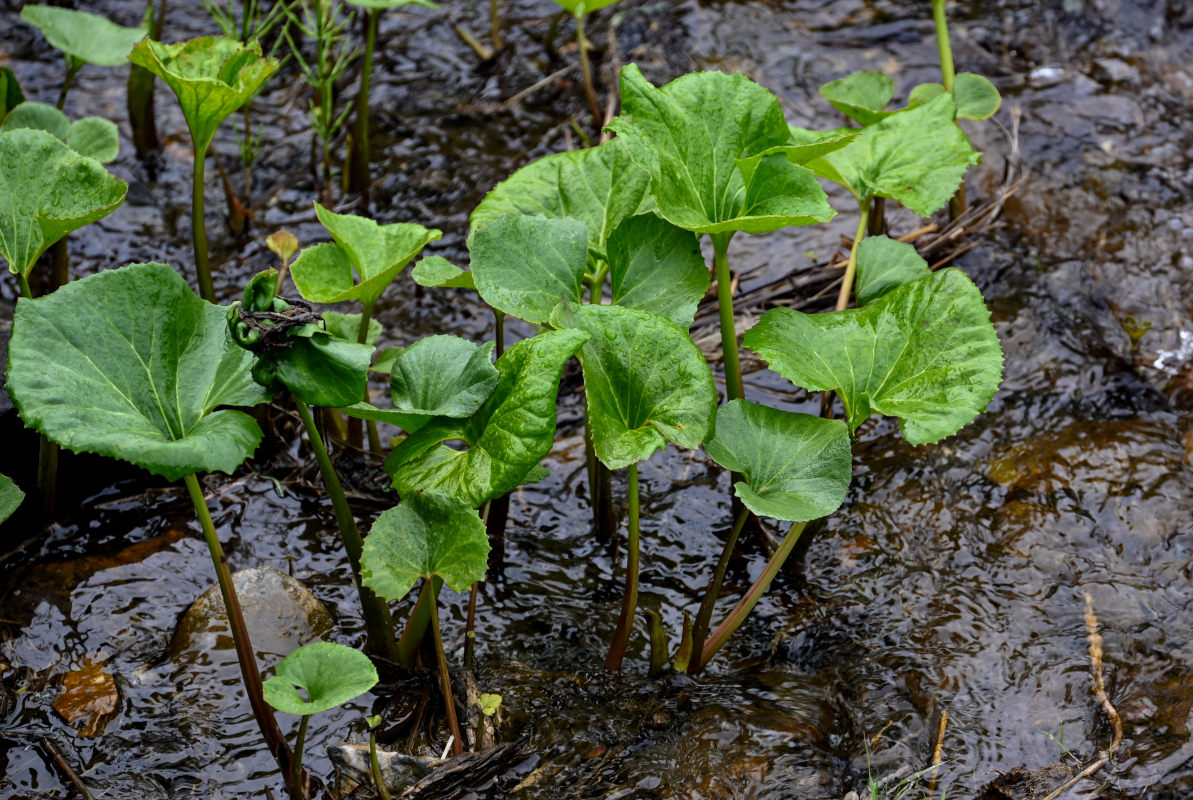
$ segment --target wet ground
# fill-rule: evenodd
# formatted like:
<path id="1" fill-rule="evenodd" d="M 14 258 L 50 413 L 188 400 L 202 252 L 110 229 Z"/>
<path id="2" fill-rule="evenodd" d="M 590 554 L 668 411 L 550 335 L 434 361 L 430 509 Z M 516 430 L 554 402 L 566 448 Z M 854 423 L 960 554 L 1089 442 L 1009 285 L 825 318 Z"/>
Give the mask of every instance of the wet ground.
<path id="1" fill-rule="evenodd" d="M 1084 612 L 1087 592 L 1103 627 L 1107 692 L 1124 719 L 1125 737 L 1115 762 L 1085 789 L 1108 784 L 1098 797 L 1173 800 L 1193 795 L 1193 472 L 1187 462 L 1193 379 L 1193 12 L 1180 2 L 1012 1 L 951 4 L 957 68 L 990 75 L 1005 96 L 1002 126 L 1021 108 L 1020 144 L 1027 181 L 960 263 L 985 292 L 1007 355 L 1005 381 L 987 414 L 940 446 L 910 448 L 883 423 L 865 429 L 849 499 L 812 541 L 800 568 L 782 575 L 736 639 L 701 680 L 645 677 L 645 640 L 634 638 L 626 675 L 612 678 L 598 669 L 619 603 L 617 563 L 591 535 L 576 396 L 566 394 L 549 479 L 514 495 L 504 568 L 485 589 L 478 614 L 478 681 L 505 697 L 504 735 L 527 739 L 536 752 L 497 793 L 526 798 L 839 798 L 874 777 L 905 776 L 930 764 L 946 710 L 936 797 L 971 798 L 1003 771 L 1093 759 L 1111 736 L 1092 696 Z M 23 520 L 0 529 L 0 796 L 50 799 L 71 791 L 46 742 L 76 767 L 95 797 L 256 797 L 280 788 L 240 693 L 229 650 L 170 655 L 174 623 L 213 577 L 184 493 L 99 462 L 77 460 L 65 496 L 89 501 L 44 533 Z M 545 0 L 510 0 L 511 48 L 493 64 L 481 64 L 436 11 L 386 12 L 375 79 L 376 218 L 443 228 L 437 253 L 462 259 L 467 215 L 489 187 L 526 161 L 568 147 L 568 119 L 584 110 L 575 72 L 545 86 L 511 108 L 501 103 L 576 58 L 565 24 L 554 60 L 544 44 L 556 6 Z M 601 10 L 591 24 L 607 86 L 615 62 L 638 61 L 656 83 L 697 68 L 741 70 L 779 94 L 794 124 L 838 125 L 816 87 L 859 67 L 895 74 L 898 98 L 936 73 L 935 42 L 926 1 L 644 2 Z M 358 644 L 362 631 L 330 508 L 285 451 L 257 463 L 261 471 L 207 483 L 216 521 L 235 567 L 272 565 L 300 577 L 339 619 L 333 639 Z M 726 478 L 700 454 L 669 452 L 644 465 L 643 605 L 658 611 L 672 632 L 695 605 L 729 524 Z M 305 89 L 285 70 L 257 102 L 264 144 L 255 179 L 255 234 L 237 240 L 219 223 L 223 205 L 213 176 L 208 191 L 217 289 L 226 299 L 271 258 L 260 240 L 281 225 L 316 242 Z M 189 138 L 172 96 L 158 87 L 159 126 L 167 145 L 154 171 L 136 161 L 127 138 L 112 170 L 131 184 L 126 205 L 70 240 L 78 273 L 144 260 L 167 260 L 189 276 Z M 424 293 L 403 279 L 380 302 L 385 343 L 402 344 L 434 332 L 491 337 L 491 320 L 464 292 Z M 730 255 L 749 288 L 829 256 L 854 226 L 850 204 L 835 196 L 841 215 L 832 225 L 736 240 Z M 62 63 L 7 2 L 0 13 L 0 62 L 15 70 L 31 99 L 54 102 Z M 98 737 L 80 738 L 52 708 L 67 675 L 92 662 L 114 677 L 120 704 Z M 84 68 L 66 106 L 69 115 L 104 114 L 125 127 L 124 69 Z M 363 737 L 365 703 L 312 720 L 310 767 L 322 777 L 331 770 L 320 744 Z M 996 190 L 1009 142 L 997 124 L 968 127 L 987 162 L 970 177 L 971 198 Z M 171 4 L 167 40 L 214 32 L 197 3 Z M 750 397 L 810 410 L 780 379 L 758 370 L 746 378 Z M 729 595 L 746 587 L 765 559 L 761 544 L 748 542 L 730 568 Z M 3 472 L 26 446 L 9 412 L 0 429 Z M 214 146 L 236 182 L 239 162 L 231 119 Z M 446 636 L 461 645 L 464 603 L 447 593 Z M 483 35 L 482 4 L 446 4 L 454 18 Z M 144 4 L 106 2 L 108 16 L 132 25 Z M 2 279 L 0 301 L 13 301 L 16 282 Z M 381 506 L 364 501 L 356 509 L 365 523 Z M 893 215 L 897 233 L 915 223 Z"/>

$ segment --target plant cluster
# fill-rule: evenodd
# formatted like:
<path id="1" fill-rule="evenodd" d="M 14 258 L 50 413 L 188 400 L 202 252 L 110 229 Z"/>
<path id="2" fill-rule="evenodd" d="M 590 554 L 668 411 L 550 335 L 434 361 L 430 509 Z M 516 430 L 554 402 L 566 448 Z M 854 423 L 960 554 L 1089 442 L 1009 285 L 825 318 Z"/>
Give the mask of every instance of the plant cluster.
<path id="1" fill-rule="evenodd" d="M 608 622 L 606 669 L 621 669 L 635 631 L 643 532 L 638 466 L 669 445 L 703 452 L 732 475 L 736 517 L 703 596 L 671 647 L 658 616 L 647 615 L 652 670 L 697 674 L 711 662 L 767 589 L 809 523 L 837 512 L 852 481 L 852 444 L 871 416 L 893 416 L 909 444 L 931 444 L 955 433 L 985 409 L 1001 381 L 1002 353 L 979 289 L 959 269 L 932 270 L 911 245 L 868 232 L 879 198 L 928 216 L 948 204 L 978 156 L 955 120 L 990 116 L 998 106 L 997 92 L 978 76 L 916 87 L 904 109 L 889 109 L 894 82 L 879 73 L 861 72 L 823 86 L 822 95 L 858 126 L 812 131 L 789 126 L 774 94 L 743 76 L 702 71 L 656 87 L 632 63 L 621 72 L 621 112 L 608 126 L 615 136 L 596 147 L 540 158 L 495 187 L 471 214 L 467 271 L 433 254 L 418 262 L 411 275 L 422 286 L 472 289 L 497 317 L 497 341 L 479 344 L 445 333 L 377 354 L 374 304 L 440 231 L 412 223 L 387 223 L 314 205 L 331 241 L 305 247 L 281 231 L 267 242 L 282 264 L 251 279 L 238 303 L 217 307 L 205 250 L 203 158 L 221 121 L 250 101 L 277 66 L 254 41 L 209 37 L 172 45 L 143 38 L 127 57 L 164 81 L 178 97 L 195 145 L 194 236 L 201 300 L 167 264 L 138 264 L 101 272 L 34 299 L 27 280 L 39 255 L 70 232 L 117 209 L 126 187 L 99 164 L 105 127 L 26 101 L 1 74 L 0 252 L 22 285 L 11 341 L 8 389 L 25 423 L 64 448 L 127 460 L 171 481 L 184 481 L 204 533 L 229 616 L 246 693 L 292 799 L 308 796 L 302 758 L 308 717 L 369 691 L 378 679 L 369 656 L 339 645 L 318 642 L 295 651 L 264 683 L 198 478 L 204 472 L 233 472 L 253 453 L 264 434 L 245 408 L 274 400 L 296 408 L 329 494 L 365 615 L 368 655 L 404 665 L 434 661 L 456 754 L 467 744 L 457 718 L 436 603 L 443 586 L 471 594 L 468 643 L 478 583 L 485 578 L 493 510 L 512 489 L 541 479 L 556 432 L 556 400 L 565 364 L 576 357 L 583 371 L 590 490 L 598 527 L 614 526 L 608 475 L 624 468 L 628 504 L 624 595 L 617 621 Z M 775 307 L 739 338 L 728 255 L 732 237 L 826 222 L 835 215 L 818 178 L 842 184 L 858 202 L 858 224 L 835 311 L 816 315 Z M 399 501 L 361 535 L 314 415 L 321 408 L 328 419 L 364 420 Z M 751 514 L 791 524 L 757 580 L 714 627 L 723 578 L 739 536 Z M 739 341 L 795 387 L 838 397 L 842 419 L 791 412 L 747 400 L 738 357 Z M 689 334 L 698 305 L 714 283 L 720 314 L 726 403 L 720 404 L 713 370 Z M 343 72 L 344 58 L 322 49 L 306 69 L 322 93 L 315 111 L 325 145 L 344 115 L 331 111 L 330 78 Z M 300 27 L 336 41 L 346 24 L 330 2 L 309 1 Z M 535 334 L 506 348 L 502 329 L 508 315 L 536 327 Z M 389 376 L 390 402 L 376 406 L 366 392 L 369 371 Z M 282 734 L 271 709 L 302 716 L 293 749 Z M 418 598 L 400 633 L 390 607 L 419 586 Z M 20 490 L 0 475 L 0 520 L 20 501 Z M 319 313 L 313 304 L 360 301 L 360 314 Z M 376 424 L 402 432 L 385 454 Z M 568 5 L 578 23 L 599 3 Z M 284 298 L 287 273 L 301 297 Z M 360 1 L 369 10 L 401 4 Z M 700 251 L 707 234 L 713 263 Z"/>

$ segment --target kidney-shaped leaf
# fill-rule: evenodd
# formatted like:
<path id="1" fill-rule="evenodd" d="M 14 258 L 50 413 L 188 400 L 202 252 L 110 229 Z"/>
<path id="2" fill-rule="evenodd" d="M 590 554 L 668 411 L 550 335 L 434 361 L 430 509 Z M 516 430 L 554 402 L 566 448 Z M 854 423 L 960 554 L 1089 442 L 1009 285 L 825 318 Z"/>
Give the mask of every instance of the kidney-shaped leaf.
<path id="1" fill-rule="evenodd" d="M 60 140 L 65 141 L 70 129 L 70 122 L 67 115 L 53 105 L 32 101 L 25 101 L 12 110 L 3 120 L 0 131 L 23 129 L 41 130 L 51 134 Z"/>
<path id="2" fill-rule="evenodd" d="M 764 167 L 754 160 L 748 174 L 737 167 L 739 161 L 789 143 L 789 131 L 776 96 L 743 76 L 712 72 L 692 73 L 657 89 L 645 79 L 636 65 L 630 64 L 621 73 L 622 114 L 609 124 L 623 139 L 632 158 L 651 174 L 651 191 L 660 215 L 677 226 L 699 233 L 764 232 L 784 227 L 826 221 L 834 215 L 823 192 L 806 170 L 789 161 L 773 158 L 763 159 Z"/>
<path id="3" fill-rule="evenodd" d="M 929 266 L 912 245 L 880 235 L 865 238 L 857 249 L 857 293 L 859 305 L 865 305 L 899 286 L 930 274 Z"/>
<path id="4" fill-rule="evenodd" d="M 979 289 L 959 270 L 946 269 L 898 288 L 862 308 L 812 315 L 784 308 L 771 309 L 744 337 L 743 343 L 769 361 L 772 369 L 795 384 L 814 391 L 829 390 L 837 392 L 845 406 L 851 430 L 856 430 L 873 412 L 898 417 L 906 440 L 913 444 L 934 443 L 957 432 L 986 408 L 1000 384 L 1003 354 Z"/>
<path id="5" fill-rule="evenodd" d="M 581 298 L 588 246 L 588 232 L 584 221 L 568 218 L 552 219 L 544 217 L 509 214 L 476 231 L 471 241 L 471 272 L 479 294 L 490 306 L 531 323 L 545 323 L 562 296 L 578 302 Z"/>
<path id="6" fill-rule="evenodd" d="M 350 701 L 373 688 L 379 680 L 375 667 L 367 656 L 351 647 L 329 642 L 316 642 L 301 647 L 284 657 L 275 667 L 275 676 L 263 682 L 264 699 L 277 710 L 293 715 L 308 715 L 328 710 Z M 306 699 L 299 692 L 300 688 L 306 695 Z"/>
<path id="7" fill-rule="evenodd" d="M 490 547 L 485 527 L 476 510 L 459 499 L 433 492 L 413 492 L 403 498 L 399 505 L 381 513 L 365 541 L 362 557 L 362 582 L 380 596 L 392 601 L 404 598 L 418 579 L 439 577 L 453 590 L 461 592 L 485 577 Z"/>
<path id="8" fill-rule="evenodd" d="M 695 234 L 675 226 L 652 214 L 645 214 L 625 220 L 610 236 L 607 245 L 610 270 L 612 301 L 617 305 L 644 310 L 667 318 L 686 331 L 692 324 L 699 301 L 709 289 L 710 277 Z"/>
<path id="9" fill-rule="evenodd" d="M 188 124 L 197 154 L 206 152 L 220 123 L 256 94 L 265 81 L 278 67 L 277 59 L 263 57 L 259 44 L 255 41 L 245 44 L 228 37 L 202 37 L 182 43 L 165 44 L 149 39 L 141 40 L 128 55 L 129 60 L 161 78 L 177 96 Z"/>
<path id="10" fill-rule="evenodd" d="M 574 305 L 564 301 L 552 315 L 551 324 L 557 328 L 582 330 L 592 335 L 577 353 L 584 371 L 587 414 L 596 455 L 612 470 L 649 458 L 656 450 L 665 448 L 667 441 L 695 450 L 712 430 L 717 402 L 715 387 L 707 362 L 686 333 L 666 319 L 644 311 L 616 306 Z"/>
<path id="11" fill-rule="evenodd" d="M 738 399 L 723 406 L 717 411 L 715 435 L 705 445 L 706 452 L 721 466 L 746 478 L 735 484 L 735 490 L 745 506 L 758 515 L 795 522 L 812 520 L 832 514 L 844 501 L 851 478 L 851 455 L 849 431 L 844 422 L 775 409 Z"/>
<path id="12" fill-rule="evenodd" d="M 953 95 L 956 106 L 956 117 L 974 120 L 984 120 L 995 114 L 1001 105 L 1001 96 L 991 81 L 983 76 L 972 73 L 960 73 L 955 76 Z M 943 85 L 936 83 L 926 83 L 915 86 L 908 98 L 908 107 L 914 107 L 925 104 L 945 92 Z"/>
<path id="13" fill-rule="evenodd" d="M 12 272 L 28 275 L 40 255 L 53 244 L 72 231 L 109 214 L 123 202 L 127 188 L 125 183 L 110 174 L 95 160 L 80 155 L 50 134 L 39 130 L 21 129 L 0 132 L 0 253 L 8 263 Z"/>
<path id="14" fill-rule="evenodd" d="M 876 124 L 890 114 L 885 109 L 893 97 L 894 87 L 892 79 L 883 72 L 862 70 L 855 72 L 843 78 L 824 84 L 818 92 L 843 114 L 864 126 Z"/>
<path id="15" fill-rule="evenodd" d="M 17 303 L 9 352 L 8 389 L 25 423 L 67 448 L 124 459 L 172 481 L 197 472 L 217 471 L 231 472 L 252 453 L 263 434 L 249 415 L 222 406 L 252 406 L 269 398 L 251 376 L 253 356 L 229 340 L 225 310 L 199 299 L 175 270 L 165 264 L 140 264 L 102 272 L 71 283 L 44 297 Z"/>
<path id="16" fill-rule="evenodd" d="M 133 46 L 147 35 L 145 27 L 125 27 L 116 24 L 104 17 L 90 12 L 40 5 L 26 5 L 21 12 L 21 19 L 38 28 L 53 46 L 68 56 L 83 62 L 106 66 L 118 66 L 124 64 Z"/>
<path id="17" fill-rule="evenodd" d="M 311 302 L 332 303 L 355 299 L 367 305 L 374 303 L 408 263 L 429 243 L 441 238 L 441 231 L 410 223 L 397 223 L 381 225 L 365 217 L 334 213 L 315 203 L 317 216 L 336 242 L 305 248 L 291 267 L 292 278 L 301 295 Z"/>
<path id="18" fill-rule="evenodd" d="M 4 522 L 19 507 L 25 496 L 23 491 L 8 477 L 0 474 L 0 523 Z"/>
<path id="19" fill-rule="evenodd" d="M 401 497 L 425 489 L 454 496 L 474 508 L 489 499 L 496 498 L 523 482 L 552 447 L 556 423 L 556 397 L 563 366 L 588 338 L 588 334 L 578 330 L 547 331 L 515 344 L 495 362 L 499 375 L 497 386 L 482 407 L 465 421 L 440 416 L 402 442 L 387 458 L 384 467 Z M 463 440 L 470 448 L 465 451 L 453 450 L 438 443 L 450 440 Z"/>
<path id="20" fill-rule="evenodd" d="M 650 176 L 633 162 L 619 137 L 595 147 L 547 156 L 520 169 L 489 192 L 473 212 L 470 221 L 470 243 L 476 232 L 501 217 L 512 213 L 557 219 L 570 217 L 584 222 L 588 230 L 588 274 L 595 275 L 606 263 L 606 243 L 612 233 L 624 219 L 650 210 L 654 204 L 649 192 Z"/>
<path id="21" fill-rule="evenodd" d="M 51 105 L 37 102 L 22 102 L 4 119 L 0 131 L 26 128 L 46 131 L 65 143 L 78 154 L 92 158 L 102 163 L 107 163 L 115 159 L 119 151 L 119 137 L 116 125 L 112 121 L 97 117 L 86 117 L 72 124 L 63 112 Z"/>

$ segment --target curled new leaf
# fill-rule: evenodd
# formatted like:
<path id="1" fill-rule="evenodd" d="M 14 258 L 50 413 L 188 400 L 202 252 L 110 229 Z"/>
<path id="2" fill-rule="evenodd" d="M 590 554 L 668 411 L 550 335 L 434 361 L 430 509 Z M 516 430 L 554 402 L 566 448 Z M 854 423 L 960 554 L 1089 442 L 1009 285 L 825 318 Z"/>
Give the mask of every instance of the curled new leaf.
<path id="1" fill-rule="evenodd" d="M 783 308 L 772 309 L 744 336 L 743 344 L 769 361 L 772 369 L 795 384 L 813 391 L 828 390 L 837 392 L 846 409 L 850 429 L 854 431 L 873 413 L 898 417 L 905 437 L 912 444 L 933 443 L 956 432 L 986 408 L 1000 384 L 1003 354 L 979 289 L 958 269 L 946 269 L 898 287 L 862 308 L 814 315 Z"/>
<path id="2" fill-rule="evenodd" d="M 251 377 L 252 355 L 229 341 L 225 310 L 198 298 L 173 268 L 163 264 L 140 264 L 102 272 L 65 285 L 48 296 L 18 302 L 14 317 L 8 378 L 9 392 L 25 423 L 68 449 L 124 459 L 172 481 L 202 471 L 232 472 L 254 450 L 263 434 L 249 415 L 226 406 L 252 406 L 269 398 Z"/>
<path id="3" fill-rule="evenodd" d="M 745 480 L 735 483 L 735 491 L 745 506 L 757 515 L 795 522 L 809 521 L 832 514 L 844 501 L 851 477 L 851 454 L 848 427 L 841 421 L 775 409 L 741 400 L 734 400 L 717 410 L 715 436 L 705 444 L 705 451 L 721 466 L 743 476 Z"/>
<path id="4" fill-rule="evenodd" d="M 285 656 L 275 667 L 275 676 L 265 681 L 262 686 L 264 697 L 271 706 L 282 712 L 297 715 L 308 715 L 325 711 L 348 702 L 373 688 L 380 679 L 370 659 L 358 650 L 339 644 L 328 642 L 316 642 L 301 647 Z M 300 689 L 306 694 L 305 698 L 299 693 Z"/>
<path id="5" fill-rule="evenodd" d="M 95 160 L 80 155 L 50 134 L 40 130 L 20 129 L 0 132 L 0 253 L 8 263 L 11 272 L 28 275 L 40 255 L 53 244 L 72 231 L 109 214 L 123 202 L 127 188 L 125 183 L 111 175 Z"/>

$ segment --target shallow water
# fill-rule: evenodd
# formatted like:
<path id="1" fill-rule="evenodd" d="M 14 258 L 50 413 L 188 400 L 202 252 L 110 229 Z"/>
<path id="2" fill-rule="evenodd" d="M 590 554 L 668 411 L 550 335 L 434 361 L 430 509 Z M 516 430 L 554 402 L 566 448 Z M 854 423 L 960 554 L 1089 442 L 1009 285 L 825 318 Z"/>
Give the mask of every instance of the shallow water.
<path id="1" fill-rule="evenodd" d="M 478 611 L 479 683 L 504 695 L 506 736 L 527 738 L 539 755 L 512 776 L 523 798 L 838 798 L 874 776 L 906 775 L 931 763 L 942 711 L 949 712 L 936 796 L 971 797 L 1002 770 L 1050 766 L 1067 749 L 1089 760 L 1110 740 L 1092 695 L 1083 611 L 1088 591 L 1103 627 L 1107 688 L 1125 723 L 1125 738 L 1102 798 L 1179 798 L 1193 794 L 1193 643 L 1193 474 L 1187 464 L 1193 366 L 1193 14 L 1179 3 L 1073 2 L 1041 4 L 1004 0 L 951 6 L 957 68 L 989 74 L 1021 117 L 1020 144 L 1027 181 L 961 264 L 986 293 L 1007 358 L 1004 384 L 987 414 L 941 445 L 912 449 L 884 422 L 864 430 L 849 499 L 812 542 L 801 567 L 781 574 L 748 623 L 701 680 L 645 677 L 645 639 L 634 637 L 625 676 L 608 677 L 599 668 L 620 600 L 618 564 L 590 534 L 575 382 L 565 385 L 551 478 L 514 495 L 503 570 L 486 586 Z M 78 459 L 66 492 L 92 501 L 41 536 L 27 523 L 0 528 L 0 603 L 4 640 L 0 654 L 0 798 L 54 798 L 70 790 L 40 739 L 51 739 L 97 797 L 260 797 L 267 786 L 279 791 L 226 650 L 191 660 L 166 655 L 176 618 L 211 583 L 210 566 L 184 493 L 103 464 L 99 487 Z M 566 32 L 558 37 L 562 61 L 551 61 L 542 44 L 555 5 L 545 0 L 510 0 L 512 51 L 480 67 L 438 13 L 420 9 L 385 14 L 375 79 L 376 215 L 382 221 L 418 221 L 445 231 L 434 252 L 463 260 L 467 214 L 490 186 L 530 159 L 566 148 L 566 119 L 583 109 L 574 73 L 510 110 L 497 105 L 575 58 Z M 598 14 L 590 32 L 603 48 L 614 25 L 620 61 L 637 60 L 656 83 L 696 68 L 742 70 L 780 95 L 792 123 L 836 124 L 816 87 L 859 67 L 896 74 L 897 98 L 936 73 L 933 31 L 924 2 L 688 2 L 628 2 Z M 339 617 L 336 640 L 358 644 L 362 635 L 330 508 L 285 451 L 257 463 L 288 487 L 286 497 L 263 475 L 209 481 L 212 509 L 233 565 L 291 568 Z M 669 451 L 643 465 L 643 606 L 657 610 L 672 633 L 695 604 L 729 525 L 726 477 L 702 455 Z M 133 261 L 168 260 L 189 276 L 189 139 L 173 98 L 159 86 L 158 126 L 167 143 L 155 177 L 124 148 L 112 170 L 131 184 L 127 204 L 70 241 L 78 274 Z M 256 107 L 266 145 L 255 179 L 258 235 L 286 225 L 307 243 L 324 235 L 313 214 L 305 92 L 288 71 L 271 83 Z M 476 339 L 492 335 L 492 320 L 462 292 L 427 293 L 399 280 L 378 307 L 389 345 L 448 330 Z M 834 195 L 841 216 L 832 225 L 736 240 L 730 255 L 749 288 L 829 256 L 854 226 L 851 204 Z M 63 676 L 89 659 L 105 662 L 122 695 L 102 737 L 80 739 L 51 708 Z M 60 77 L 58 57 L 5 6 L 0 61 L 15 69 L 30 99 L 54 102 Z M 208 193 L 217 290 L 226 297 L 272 258 L 259 239 L 234 240 L 219 221 L 223 202 L 213 176 Z M 101 113 L 124 125 L 124 69 L 84 68 L 66 106 L 72 116 Z M 331 768 L 318 743 L 361 737 L 366 701 L 312 720 L 310 767 L 325 778 Z M 970 177 L 971 197 L 994 191 L 1008 143 L 996 125 L 968 126 L 987 163 Z M 746 377 L 750 396 L 809 411 L 780 378 L 759 370 Z M 762 546 L 748 541 L 730 568 L 727 595 L 739 593 L 763 567 Z M 0 471 L 12 474 L 27 443 L 10 414 L 0 420 Z M 168 40 L 213 32 L 193 2 L 170 10 Z M 461 646 L 465 603 L 447 592 L 446 636 Z M 215 147 L 228 168 L 239 164 L 231 126 L 223 126 Z M 104 2 L 108 16 L 131 25 L 141 3 Z M 1125 328 L 1129 317 L 1152 325 L 1135 346 Z M 485 25 L 463 8 L 453 11 L 479 34 Z M 356 510 L 364 523 L 380 509 L 364 502 Z M 16 284 L 1 280 L 0 295 L 11 302 Z M 915 223 L 892 215 L 898 233 Z"/>

